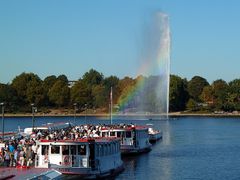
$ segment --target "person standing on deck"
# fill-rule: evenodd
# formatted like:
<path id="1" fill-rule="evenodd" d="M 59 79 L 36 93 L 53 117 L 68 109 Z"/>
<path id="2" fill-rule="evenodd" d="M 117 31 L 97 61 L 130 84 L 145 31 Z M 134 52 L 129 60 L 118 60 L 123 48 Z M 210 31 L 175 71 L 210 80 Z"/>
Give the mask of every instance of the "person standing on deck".
<path id="1" fill-rule="evenodd" d="M 10 162 L 10 166 L 13 166 L 14 160 L 14 153 L 15 149 L 11 141 L 9 144 L 9 148 Z"/>
<path id="2" fill-rule="evenodd" d="M 22 149 L 19 154 L 20 159 L 19 157 L 20 165 L 23 166 L 24 165 L 25 157 L 25 153 Z"/>
<path id="3" fill-rule="evenodd" d="M 10 163 L 10 154 L 8 150 L 5 150 L 4 155 L 4 165 L 5 167 L 9 167 Z"/>
<path id="4" fill-rule="evenodd" d="M 13 166 L 17 166 L 18 162 L 18 157 L 19 153 L 17 149 L 15 149 L 14 154 L 14 161 Z"/>

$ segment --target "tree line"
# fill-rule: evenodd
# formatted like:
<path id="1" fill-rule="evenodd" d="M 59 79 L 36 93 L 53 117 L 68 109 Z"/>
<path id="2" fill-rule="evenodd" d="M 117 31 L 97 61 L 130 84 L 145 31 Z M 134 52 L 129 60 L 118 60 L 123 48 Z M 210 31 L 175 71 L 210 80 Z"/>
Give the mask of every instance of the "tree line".
<path id="1" fill-rule="evenodd" d="M 10 84 L 0 84 L 0 102 L 5 102 L 7 111 L 12 113 L 25 112 L 31 112 L 30 104 L 34 103 L 40 112 L 47 112 L 51 109 L 73 109 L 73 104 L 77 105 L 78 112 L 86 111 L 86 108 L 101 112 L 109 112 L 109 97 L 111 86 L 114 92 L 113 99 L 113 104 L 119 107 L 114 109 L 116 111 L 122 110 L 118 101 L 124 100 L 129 92 L 129 89 L 134 89 L 138 81 L 142 76 L 137 77 L 137 78 L 125 77 L 121 79 L 115 76 L 104 77 L 103 74 L 93 69 L 91 69 L 80 78 L 74 82 L 73 86 L 69 86 L 69 81 L 66 75 L 59 75 L 58 77 L 54 75 L 49 76 L 42 80 L 37 74 L 31 73 L 22 73 L 14 78 Z M 171 74 L 170 78 L 169 109 L 171 112 L 180 111 L 204 111 L 208 112 L 217 111 L 240 111 L 240 79 L 236 79 L 228 83 L 221 79 L 215 81 L 211 84 L 204 78 L 199 76 L 195 76 L 190 80 Z M 146 77 L 150 82 L 149 87 L 153 85 L 155 80 L 159 79 L 158 78 Z M 153 102 L 155 98 L 149 96 L 151 93 L 151 88 L 149 88 L 149 92 L 145 93 L 147 97 L 151 98 L 149 102 Z M 154 103 L 148 103 L 148 109 L 153 109 Z"/>

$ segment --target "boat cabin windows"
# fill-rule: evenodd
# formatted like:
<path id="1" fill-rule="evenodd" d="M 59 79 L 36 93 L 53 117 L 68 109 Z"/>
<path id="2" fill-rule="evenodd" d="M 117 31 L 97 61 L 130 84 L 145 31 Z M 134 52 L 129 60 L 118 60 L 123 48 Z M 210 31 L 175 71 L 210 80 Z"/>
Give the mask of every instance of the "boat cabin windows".
<path id="1" fill-rule="evenodd" d="M 62 148 L 62 155 L 69 155 L 69 146 L 67 145 L 63 145 Z"/>
<path id="2" fill-rule="evenodd" d="M 122 133 L 118 131 L 117 132 L 117 137 L 121 137 L 122 135 L 121 136 Z"/>
<path id="3" fill-rule="evenodd" d="M 42 145 L 41 151 L 42 149 L 41 154 L 44 155 L 48 155 L 49 145 Z"/>
<path id="4" fill-rule="evenodd" d="M 87 155 L 87 146 L 85 145 L 51 145 L 51 154 L 55 154 L 70 155 L 79 155 L 83 156 Z M 48 147 L 48 145 L 42 145 L 42 155 L 48 154 L 49 145 Z"/>
<path id="5" fill-rule="evenodd" d="M 126 138 L 131 138 L 132 134 L 131 131 L 126 131 Z"/>
<path id="6" fill-rule="evenodd" d="M 78 145 L 78 155 L 86 155 L 86 151 L 87 153 L 86 149 L 86 145 Z"/>
<path id="7" fill-rule="evenodd" d="M 58 145 L 52 145 L 51 148 L 51 154 L 60 154 L 60 146 Z"/>
<path id="8" fill-rule="evenodd" d="M 70 147 L 70 151 L 71 155 L 76 155 L 77 150 L 77 146 L 75 145 L 71 145 Z"/>
<path id="9" fill-rule="evenodd" d="M 110 136 L 112 137 L 115 137 L 115 132 L 110 132 Z"/>

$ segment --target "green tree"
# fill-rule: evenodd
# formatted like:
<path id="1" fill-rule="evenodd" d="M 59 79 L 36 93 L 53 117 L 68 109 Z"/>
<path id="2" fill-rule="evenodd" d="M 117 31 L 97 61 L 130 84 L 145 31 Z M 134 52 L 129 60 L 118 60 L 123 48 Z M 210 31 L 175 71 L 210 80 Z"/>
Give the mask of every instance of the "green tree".
<path id="1" fill-rule="evenodd" d="M 103 81 L 103 74 L 93 69 L 89 70 L 89 72 L 87 72 L 83 75 L 83 79 L 82 79 L 91 89 L 92 87 L 92 86 L 101 84 Z"/>
<path id="2" fill-rule="evenodd" d="M 60 80 L 66 83 L 67 85 L 68 83 L 68 79 L 66 75 L 59 75 L 57 78 L 57 80 Z"/>
<path id="3" fill-rule="evenodd" d="M 186 103 L 188 99 L 187 87 L 187 83 L 186 79 L 182 79 L 178 76 L 174 75 L 171 75 L 170 78 L 170 84 L 169 101 L 169 105 L 170 111 L 180 111 L 185 109 Z"/>
<path id="4" fill-rule="evenodd" d="M 70 92 L 69 88 L 66 82 L 65 82 L 61 80 L 57 80 L 50 90 L 49 90 L 48 94 L 50 102 L 60 107 L 67 106 L 69 102 Z"/>
<path id="5" fill-rule="evenodd" d="M 229 100 L 234 106 L 234 110 L 238 110 L 239 112 L 240 108 L 240 79 L 236 79 L 230 82 L 229 83 L 229 90 L 230 96 Z"/>
<path id="6" fill-rule="evenodd" d="M 8 106 L 8 111 L 10 108 L 10 112 L 12 109 L 16 109 L 17 107 L 16 105 L 18 101 L 17 93 L 15 89 L 8 84 L 0 84 L 0 102 L 5 102 Z"/>
<path id="7" fill-rule="evenodd" d="M 196 101 L 199 102 L 200 100 L 200 96 L 204 87 L 209 85 L 209 84 L 206 79 L 203 78 L 199 76 L 194 76 L 188 83 L 188 92 L 191 98 Z"/>
<path id="8" fill-rule="evenodd" d="M 110 102 L 110 94 L 111 88 L 112 86 L 113 96 L 112 94 L 113 100 L 113 104 L 116 104 L 120 95 L 119 81 L 121 80 L 115 76 L 111 76 L 104 79 L 104 81 L 103 86 L 104 84 L 104 95 L 106 96 L 105 100 L 108 102 Z M 106 105 L 107 103 L 105 102 L 104 104 Z"/>
<path id="9" fill-rule="evenodd" d="M 33 84 L 37 86 L 41 86 L 41 80 L 36 74 L 30 73 L 23 73 L 18 76 L 15 77 L 12 82 L 11 86 L 16 90 L 18 98 L 18 104 L 21 105 L 25 105 L 29 103 L 33 103 L 29 101 L 36 99 L 32 97 L 34 96 L 38 96 L 40 94 L 31 94 L 31 92 L 34 93 L 35 91 L 30 88 L 35 88 L 31 85 Z M 37 93 L 43 93 L 39 91 L 40 90 L 36 90 Z M 38 87 L 36 88 L 36 89 L 40 88 Z"/>
<path id="10" fill-rule="evenodd" d="M 200 96 L 200 100 L 203 102 L 208 103 L 212 103 L 213 99 L 213 90 L 211 86 L 209 85 L 210 86 L 206 86 L 204 87 Z"/>
<path id="11" fill-rule="evenodd" d="M 116 101 L 118 104 L 121 110 L 122 110 L 126 107 L 131 105 L 132 102 L 130 101 L 128 101 L 128 96 L 129 94 L 133 94 L 136 89 L 136 79 L 135 79 L 128 77 L 124 77 L 123 79 L 119 80 L 118 85 L 119 95 L 117 97 L 117 101 Z M 115 98 L 115 96 L 112 97 Z"/>
<path id="12" fill-rule="evenodd" d="M 195 101 L 191 98 L 190 98 L 187 103 L 186 105 L 187 109 L 191 111 L 195 111 L 198 110 L 198 106 L 196 101 Z"/>
<path id="13" fill-rule="evenodd" d="M 84 81 L 80 80 L 76 82 L 71 89 L 71 102 L 72 104 L 77 103 L 78 103 L 79 107 L 81 108 L 85 108 L 85 104 L 89 102 L 91 99 L 91 90 L 88 89 L 87 85 Z"/>
<path id="14" fill-rule="evenodd" d="M 48 93 L 49 89 L 53 86 L 58 79 L 57 78 L 55 75 L 50 75 L 52 76 L 47 76 L 43 81 L 43 85 L 46 92 Z"/>
<path id="15" fill-rule="evenodd" d="M 48 95 L 49 91 L 53 86 L 57 80 L 57 77 L 54 75 L 50 75 L 52 76 L 47 76 L 43 81 L 44 97 L 45 95 L 44 105 L 46 106 L 50 106 L 52 105 L 49 99 Z"/>
<path id="16" fill-rule="evenodd" d="M 217 80 L 212 83 L 213 95 L 213 99 L 214 105 L 217 111 L 218 110 L 225 110 L 224 106 L 227 101 L 227 100 L 229 93 L 229 87 L 228 85 L 224 80 L 220 79 L 218 80 Z"/>
<path id="17" fill-rule="evenodd" d="M 37 105 L 43 105 L 43 104 L 45 97 L 44 91 L 43 87 L 42 82 L 41 80 L 37 78 L 33 78 L 27 85 L 26 96 L 27 101 L 30 105 L 30 103 L 35 103 Z"/>
<path id="18" fill-rule="evenodd" d="M 118 85 L 118 89 L 119 87 L 120 95 L 124 90 L 124 89 L 128 88 L 129 85 L 131 87 L 136 85 L 136 80 L 132 79 L 134 78 L 126 77 L 122 78 L 124 79 L 119 80 Z"/>
<path id="19" fill-rule="evenodd" d="M 97 85 L 95 86 L 94 86 L 92 90 L 92 94 L 94 98 L 94 102 L 93 106 L 97 108 L 102 107 L 106 107 L 104 108 L 108 107 L 109 101 L 108 93 L 107 93 L 106 89 L 107 88 L 102 85 Z"/>
<path id="20" fill-rule="evenodd" d="M 104 86 L 108 89 L 110 89 L 112 87 L 116 87 L 117 86 L 119 82 L 119 78 L 118 78 L 115 76 L 111 76 L 106 78 L 105 78 L 103 82 Z"/>

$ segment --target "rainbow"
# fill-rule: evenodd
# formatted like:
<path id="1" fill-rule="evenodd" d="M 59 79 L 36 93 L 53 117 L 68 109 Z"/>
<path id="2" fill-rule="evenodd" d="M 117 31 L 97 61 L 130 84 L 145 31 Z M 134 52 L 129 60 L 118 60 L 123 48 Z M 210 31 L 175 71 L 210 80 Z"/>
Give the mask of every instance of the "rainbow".
<path id="1" fill-rule="evenodd" d="M 120 108 L 120 109 L 124 109 L 128 104 L 136 95 L 137 91 L 143 87 L 145 83 L 145 78 L 141 76 L 140 75 L 137 79 L 135 84 L 127 87 L 124 89 L 121 95 L 118 100 L 118 104 Z"/>

